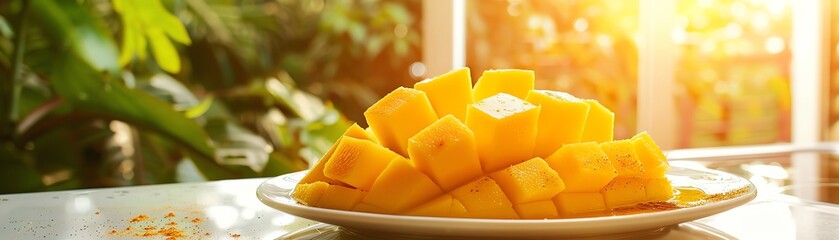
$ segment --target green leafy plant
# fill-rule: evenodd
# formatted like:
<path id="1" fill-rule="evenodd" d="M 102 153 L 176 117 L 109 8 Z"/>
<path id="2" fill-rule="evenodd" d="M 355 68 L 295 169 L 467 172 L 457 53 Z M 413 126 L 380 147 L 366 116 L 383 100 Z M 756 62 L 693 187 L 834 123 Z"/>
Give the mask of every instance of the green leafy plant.
<path id="1" fill-rule="evenodd" d="M 166 1 L 105 0 L 75 1 L 19 0 L 0 3 L 0 114 L 0 181 L 11 183 L 0 186 L 0 193 L 4 193 L 267 176 L 272 176 L 302 169 L 320 157 L 351 122 L 331 104 L 331 99 L 350 109 L 363 109 L 386 88 L 413 81 L 409 76 L 385 76 L 395 70 L 368 71 L 384 61 L 395 67 L 407 66 L 417 54 L 418 36 L 409 9 L 419 6 L 416 2 L 379 4 L 375 1 L 352 2 L 348 1 Z M 370 80 L 355 76 L 398 79 L 370 87 L 360 83 Z M 409 28 L 394 37 L 394 27 Z M 342 101 L 355 98 L 364 101 Z M 334 27 L 344 24 L 352 27 Z"/>

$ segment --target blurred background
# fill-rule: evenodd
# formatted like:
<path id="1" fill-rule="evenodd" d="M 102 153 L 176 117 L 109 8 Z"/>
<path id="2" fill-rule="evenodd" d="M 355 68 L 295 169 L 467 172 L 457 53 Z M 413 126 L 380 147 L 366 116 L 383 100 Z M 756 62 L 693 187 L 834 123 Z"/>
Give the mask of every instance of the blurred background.
<path id="1" fill-rule="evenodd" d="M 665 144 L 671 149 L 791 142 L 792 137 L 793 87 L 797 81 L 816 81 L 825 93 L 815 93 L 822 103 L 813 110 L 825 119 L 817 121 L 820 141 L 836 139 L 839 104 L 839 27 L 828 24 L 839 17 L 839 1 L 823 1 L 825 9 L 812 9 L 812 15 L 823 19 L 824 26 L 801 38 L 820 36 L 822 55 L 807 61 L 826 66 L 818 79 L 793 80 L 794 4 L 789 0 L 680 0 L 654 7 L 648 0 L 613 1 L 543 0 L 469 0 L 452 2 L 427 0 L 82 0 L 78 1 L 8 0 L 0 2 L 0 151 L 0 193 L 10 193 L 274 176 L 303 169 L 318 160 L 344 130 L 355 121 L 365 127 L 362 112 L 384 94 L 461 65 L 471 68 L 474 81 L 484 70 L 502 68 L 535 69 L 538 88 L 565 91 L 580 97 L 597 99 L 616 113 L 615 138 L 627 138 L 641 131 L 652 131 L 640 119 L 655 118 L 650 110 L 639 109 L 643 101 L 666 102 L 673 108 L 655 111 L 673 125 Z M 643 47 L 652 43 L 661 43 L 664 59 Z"/>

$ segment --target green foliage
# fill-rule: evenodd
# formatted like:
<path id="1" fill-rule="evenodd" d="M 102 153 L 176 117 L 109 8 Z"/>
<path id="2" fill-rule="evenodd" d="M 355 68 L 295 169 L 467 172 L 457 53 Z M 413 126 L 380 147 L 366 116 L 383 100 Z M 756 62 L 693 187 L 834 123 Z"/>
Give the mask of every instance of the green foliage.
<path id="1" fill-rule="evenodd" d="M 135 126 L 150 129 L 167 136 L 193 151 L 197 155 L 195 159 L 199 159 L 207 162 L 202 169 L 210 179 L 220 179 L 237 177 L 237 175 L 219 166 L 212 160 L 216 154 L 207 139 L 207 135 L 196 122 L 173 110 L 169 104 L 153 96 L 135 89 L 130 89 L 121 84 L 103 81 L 103 76 L 97 73 L 87 65 L 70 55 L 65 55 L 57 57 L 51 81 L 53 86 L 59 96 L 73 106 L 76 111 L 85 111 L 103 118 L 123 121 Z"/>
<path id="2" fill-rule="evenodd" d="M 147 43 L 151 45 L 153 55 L 155 60 L 162 69 L 171 73 L 178 73 L 182 67 L 177 51 L 171 41 L 188 45 L 192 42 L 186 30 L 179 20 L 167 11 L 159 1 L 130 0 L 113 0 L 113 6 L 115 11 L 120 14 L 123 26 L 122 33 L 122 48 L 119 59 L 119 63 L 122 67 L 129 63 L 135 53 L 140 60 L 145 60 Z"/>
<path id="3" fill-rule="evenodd" d="M 6 145 L 0 146 L 0 165 L 5 166 L 0 169 L 0 181 L 4 182 L 4 192 L 21 192 L 32 191 L 43 188 L 38 172 L 23 163 L 17 154 Z"/>
<path id="4" fill-rule="evenodd" d="M 56 40 L 61 39 L 80 58 L 98 70 L 104 70 L 114 74 L 120 71 L 117 62 L 117 48 L 102 19 L 96 17 L 95 13 L 89 9 L 72 1 L 34 0 L 30 2 L 32 14 L 29 14 L 47 37 Z"/>
<path id="5" fill-rule="evenodd" d="M 334 101 L 352 116 L 360 116 L 360 111 L 387 90 L 413 81 L 404 70 L 418 55 L 418 36 L 412 12 L 419 7 L 418 1 L 394 2 L 364 1 L 300 1 L 104 0 L 82 1 L 16 0 L 0 4 L 0 106 L 4 121 L 0 128 L 0 181 L 16 183 L 0 185 L 0 193 L 5 193 L 174 182 L 179 181 L 273 176 L 302 169 L 322 156 L 351 122 L 330 103 Z M 393 68 L 380 68 L 384 64 L 404 69 L 398 75 Z"/>

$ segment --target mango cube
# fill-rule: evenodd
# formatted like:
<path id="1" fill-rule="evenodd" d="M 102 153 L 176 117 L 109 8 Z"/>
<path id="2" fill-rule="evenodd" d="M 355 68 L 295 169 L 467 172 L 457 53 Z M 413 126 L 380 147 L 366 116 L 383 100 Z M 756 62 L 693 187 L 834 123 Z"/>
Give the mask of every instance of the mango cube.
<path id="1" fill-rule="evenodd" d="M 564 182 L 566 187 L 565 192 L 596 192 L 611 181 L 618 174 L 608 157 L 596 142 L 587 142 L 585 143 L 577 143 L 565 145 L 556 152 L 546 159 L 551 168 L 557 171 L 560 177 Z"/>
<path id="2" fill-rule="evenodd" d="M 479 177 L 483 174 L 478 156 L 473 132 L 453 116 L 447 115 L 421 131 L 409 139 L 408 152 L 410 157 L 417 169 L 426 174 L 445 191 L 451 190 Z"/>
<path id="3" fill-rule="evenodd" d="M 423 92 L 418 90 L 400 87 L 388 94 L 370 107 L 363 113 L 369 125 L 373 130 L 381 145 L 403 156 L 407 156 L 407 151 L 408 139 L 421 130 L 432 123 L 437 120 L 437 116 L 432 107 L 427 95 Z"/>
<path id="4" fill-rule="evenodd" d="M 366 192 L 358 189 L 350 188 L 338 185 L 329 185 L 324 192 L 322 197 L 316 206 L 326 208 L 341 210 L 349 210 L 353 208 L 365 196 Z"/>
<path id="5" fill-rule="evenodd" d="M 400 157 L 392 160 L 377 179 L 361 202 L 380 208 L 389 213 L 394 213 L 403 211 L 416 206 L 442 194 L 442 191 L 430 178 L 413 167 L 409 161 Z"/>
<path id="6" fill-rule="evenodd" d="M 551 169 L 549 165 L 542 159 L 537 157 L 532 159 L 493 173 L 489 175 L 499 186 L 509 198 L 512 203 L 517 204 L 533 202 L 545 200 L 549 200 L 565 188 L 563 181 L 559 176 L 555 170 Z"/>
<path id="7" fill-rule="evenodd" d="M 547 90 L 532 90 L 528 94 L 525 100 L 533 104 L 541 107 L 537 128 L 536 145 L 534 152 L 535 156 L 545 158 L 560 148 L 563 144 L 580 142 L 588 114 L 590 106 L 581 100 L 567 93 Z"/>
<path id="8" fill-rule="evenodd" d="M 607 207 L 612 209 L 621 207 L 634 205 L 638 203 L 643 202 L 646 196 L 643 179 L 639 177 L 624 177 L 622 178 L 616 178 L 604 187 L 600 192 L 603 196 L 604 202 Z"/>
<path id="9" fill-rule="evenodd" d="M 673 197 L 673 190 L 671 184 L 667 178 L 651 178 L 649 179 L 645 179 L 643 184 L 645 188 L 645 201 L 664 201 L 669 199 Z"/>
<path id="10" fill-rule="evenodd" d="M 466 108 L 469 104 L 473 103 L 471 74 L 468 68 L 460 68 L 439 76 L 421 81 L 414 84 L 414 88 L 422 91 L 426 93 L 434 110 L 439 118 L 450 114 L 461 121 L 465 120 Z"/>
<path id="11" fill-rule="evenodd" d="M 598 142 L 603 142 L 612 141 L 614 136 L 614 113 L 595 100 L 582 100 L 590 106 L 589 111 L 580 141 L 583 142 L 593 141 Z"/>
<path id="12" fill-rule="evenodd" d="M 631 138 L 632 146 L 638 158 L 642 165 L 645 174 L 644 178 L 663 178 L 670 167 L 666 157 L 658 146 L 646 132 L 643 132 L 636 135 Z"/>
<path id="13" fill-rule="evenodd" d="M 368 127 L 364 129 L 367 134 L 370 138 L 369 140 L 370 140 L 377 143 L 378 144 L 380 144 L 372 128 L 368 126 Z"/>
<path id="14" fill-rule="evenodd" d="M 446 217 L 451 215 L 451 210 L 453 202 L 453 197 L 448 194 L 444 194 L 436 198 L 405 212 L 405 215 L 423 216 Z"/>
<path id="15" fill-rule="evenodd" d="M 490 173 L 502 169 L 531 158 L 535 144 L 536 130 L 540 107 L 533 105 L 506 93 L 500 93 L 471 105 L 467 111 L 466 125 L 474 132 L 481 165 L 485 173 Z"/>
<path id="16" fill-rule="evenodd" d="M 467 211 L 460 201 L 454 198 L 449 194 L 444 194 L 431 200 L 404 213 L 405 215 L 422 216 L 445 217 L 462 217 Z"/>
<path id="17" fill-rule="evenodd" d="M 357 123 L 354 123 L 346 130 L 342 136 L 350 137 L 363 140 L 368 140 L 373 142 L 377 142 L 376 139 L 375 135 L 365 129 L 361 128 Z"/>
<path id="18" fill-rule="evenodd" d="M 342 182 L 327 177 L 323 174 L 323 170 L 327 162 L 334 152 L 338 145 L 337 141 L 327 152 L 307 174 L 304 178 L 301 179 L 300 183 L 304 184 L 318 181 L 322 181 L 327 183 L 331 185 L 337 185 L 350 186 Z M 374 139 L 375 137 L 366 132 L 366 131 L 356 124 L 352 124 L 343 134 L 343 136 L 355 138 L 357 139 L 368 140 Z"/>
<path id="19" fill-rule="evenodd" d="M 330 185 L 324 182 L 319 181 L 314 183 L 301 184 L 297 185 L 292 193 L 291 197 L 297 201 L 305 205 L 312 206 L 316 206 L 321 199 L 325 192 Z"/>
<path id="20" fill-rule="evenodd" d="M 392 159 L 402 157 L 397 154 L 368 140 L 362 140 L 349 137 L 342 137 L 339 141 L 335 151 L 325 165 L 323 172 L 326 177 L 340 181 L 358 189 L 365 190 L 369 190 L 381 172 L 382 172 Z"/>
<path id="21" fill-rule="evenodd" d="M 453 198 L 452 201 L 452 206 L 450 212 L 450 216 L 455 217 L 462 217 L 468 212 L 463 204 L 457 199 Z"/>
<path id="22" fill-rule="evenodd" d="M 495 95 L 499 93 L 507 93 L 520 99 L 524 99 L 530 90 L 534 90 L 535 80 L 535 73 L 530 70 L 504 69 L 500 70 L 490 70 L 484 71 L 482 75 L 476 83 L 473 90 L 474 101 L 480 101 L 484 99 Z"/>
<path id="23" fill-rule="evenodd" d="M 644 175 L 644 173 L 641 162 L 637 158 L 633 147 L 630 140 L 622 140 L 606 142 L 600 144 L 601 147 L 606 154 L 618 173 L 617 177 L 640 177 Z"/>
<path id="24" fill-rule="evenodd" d="M 549 200 L 545 200 L 533 202 L 514 205 L 514 209 L 519 217 L 523 219 L 549 219 L 558 218 L 558 212 L 554 202 L 550 198 Z"/>
<path id="25" fill-rule="evenodd" d="M 460 201 L 469 212 L 465 217 L 482 217 L 505 218 L 516 218 L 517 216 L 512 208 L 512 204 L 507 197 L 494 180 L 488 177 L 482 177 L 458 188 L 450 192 L 454 198 Z"/>
<path id="26" fill-rule="evenodd" d="M 560 192 L 553 200 L 558 211 L 562 215 L 575 215 L 581 213 L 605 211 L 606 207 L 604 203 L 602 194 L 598 192 L 570 193 L 572 192 Z"/>

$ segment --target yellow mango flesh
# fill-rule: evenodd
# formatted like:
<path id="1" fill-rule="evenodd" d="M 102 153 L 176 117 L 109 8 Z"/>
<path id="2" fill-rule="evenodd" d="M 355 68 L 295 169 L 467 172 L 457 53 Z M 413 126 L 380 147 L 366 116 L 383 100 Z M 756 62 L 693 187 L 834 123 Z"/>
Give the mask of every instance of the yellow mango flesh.
<path id="1" fill-rule="evenodd" d="M 350 137 L 358 139 L 367 140 L 374 142 L 376 142 L 376 138 L 372 133 L 367 131 L 359 126 L 357 123 L 354 123 L 344 132 L 343 136 Z"/>
<path id="2" fill-rule="evenodd" d="M 461 202 L 453 197 L 449 194 L 444 194 L 419 206 L 403 213 L 406 215 L 421 216 L 444 217 L 466 217 L 467 211 Z"/>
<path id="3" fill-rule="evenodd" d="M 554 201 L 549 199 L 550 200 L 545 200 L 533 202 L 514 205 L 514 209 L 519 217 L 523 219 L 551 219 L 558 218 L 558 212 L 555 205 Z"/>
<path id="4" fill-rule="evenodd" d="M 329 185 L 323 194 L 322 198 L 320 200 L 315 206 L 326 208 L 341 210 L 349 210 L 353 208 L 365 196 L 366 192 L 357 189 L 351 188 L 346 187 L 338 185 Z"/>
<path id="5" fill-rule="evenodd" d="M 338 145 L 337 141 L 318 162 L 315 166 L 311 168 L 308 174 L 301 179 L 300 183 L 310 183 L 318 181 L 322 181 L 330 184 L 331 185 L 339 185 L 350 186 L 344 183 L 327 177 L 323 174 L 323 170 L 327 162 L 334 152 Z M 343 134 L 343 136 L 350 137 L 358 139 L 367 140 L 371 140 L 376 138 L 370 134 L 356 124 L 352 124 Z"/>
<path id="6" fill-rule="evenodd" d="M 490 174 L 490 177 L 495 181 L 512 203 L 516 204 L 533 202 L 545 200 L 549 200 L 565 188 L 563 181 L 559 176 L 555 170 L 551 169 L 549 165 L 542 159 L 537 157 Z"/>
<path id="7" fill-rule="evenodd" d="M 297 201 L 305 205 L 312 206 L 316 206 L 323 196 L 325 192 L 329 186 L 329 184 L 325 182 L 318 181 L 318 182 L 309 183 L 305 184 L 300 184 L 296 187 L 292 193 L 291 197 Z"/>
<path id="8" fill-rule="evenodd" d="M 673 191 L 672 186 L 668 179 L 664 178 L 648 178 L 650 179 L 645 179 L 643 184 L 645 188 L 645 201 L 664 201 L 669 199 L 673 197 Z"/>
<path id="9" fill-rule="evenodd" d="M 385 96 L 365 111 L 364 115 L 369 125 L 375 134 L 381 145 L 403 156 L 407 156 L 407 151 L 408 139 L 421 130 L 432 123 L 437 120 L 437 116 L 433 109 L 429 100 L 425 93 L 418 90 L 400 87 Z"/>
<path id="10" fill-rule="evenodd" d="M 471 105 L 467 111 L 466 125 L 474 132 L 478 154 L 484 173 L 490 173 L 502 169 L 531 158 L 535 144 L 536 128 L 540 107 L 533 105 L 511 95 L 502 93 L 493 96 Z"/>
<path id="11" fill-rule="evenodd" d="M 534 151 L 534 155 L 543 158 L 547 157 L 560 148 L 563 144 L 580 142 L 590 106 L 581 100 L 567 93 L 554 91 L 542 90 L 534 90 L 529 92 L 525 100 L 533 104 L 541 107 L 537 128 L 536 145 Z"/>
<path id="12" fill-rule="evenodd" d="M 372 129 L 368 125 L 368 127 L 364 129 L 367 134 L 370 138 L 369 140 L 370 140 L 378 144 L 380 144 Z M 356 124 L 355 124 L 353 125 L 358 125 Z"/>
<path id="13" fill-rule="evenodd" d="M 352 209 L 352 211 L 361 212 L 373 213 L 386 214 L 392 214 L 386 210 L 382 208 L 371 205 L 366 203 L 360 202 L 359 203 L 355 205 Z"/>
<path id="14" fill-rule="evenodd" d="M 564 182 L 566 187 L 565 192 L 596 192 L 611 181 L 618 174 L 608 157 L 598 144 L 593 142 L 566 144 L 555 153 L 546 159 L 551 168 L 557 171 L 557 172 Z"/>
<path id="15" fill-rule="evenodd" d="M 451 216 L 451 212 L 453 205 L 453 197 L 448 194 L 444 194 L 436 198 L 414 208 L 405 212 L 405 215 L 422 216 L 447 217 Z"/>
<path id="16" fill-rule="evenodd" d="M 602 194 L 598 192 L 586 192 L 580 193 L 562 192 L 557 195 L 553 200 L 560 215 L 573 215 L 581 213 L 593 212 L 597 212 L 606 210 L 606 207 L 604 203 Z"/>
<path id="17" fill-rule="evenodd" d="M 332 185 L 340 185 L 349 186 L 349 185 L 340 181 L 329 178 L 324 175 L 323 171 L 327 162 L 332 156 L 337 148 L 339 139 L 315 165 L 309 170 L 308 174 L 304 176 L 299 183 L 304 184 L 311 183 L 319 181 L 325 182 Z"/>
<path id="18" fill-rule="evenodd" d="M 618 173 L 616 177 L 640 177 L 644 175 L 642 164 L 638 159 L 632 146 L 631 141 L 627 139 L 628 140 L 622 140 L 606 142 L 600 144 L 601 148 L 606 154 Z"/>
<path id="19" fill-rule="evenodd" d="M 403 211 L 416 206 L 444 193 L 430 178 L 413 167 L 409 161 L 400 157 L 392 160 L 384 170 L 361 202 L 380 208 L 389 213 L 394 213 Z"/>
<path id="20" fill-rule="evenodd" d="M 452 198 L 452 206 L 450 212 L 451 216 L 454 217 L 462 217 L 468 212 L 463 204 L 457 199 Z"/>
<path id="21" fill-rule="evenodd" d="M 480 212 L 487 210 L 507 208 L 512 209 L 512 204 L 507 197 L 494 180 L 488 177 L 483 177 L 468 183 L 450 192 L 453 197 L 460 201 L 469 212 Z"/>
<path id="22" fill-rule="evenodd" d="M 665 155 L 658 146 L 646 132 L 643 132 L 636 135 L 631 138 L 632 147 L 643 167 L 644 175 L 645 178 L 663 178 L 670 167 Z"/>
<path id="23" fill-rule="evenodd" d="M 479 177 L 483 174 L 478 156 L 473 132 L 457 119 L 451 115 L 447 115 L 429 126 L 409 139 L 408 152 L 410 157 L 417 169 L 426 174 L 445 191 L 451 190 Z"/>
<path id="24" fill-rule="evenodd" d="M 585 125 L 580 142 L 594 141 L 599 143 L 602 142 L 612 141 L 614 136 L 614 113 L 595 100 L 582 100 L 590 106 Z"/>
<path id="25" fill-rule="evenodd" d="M 500 70 L 492 70 L 484 71 L 482 75 L 476 83 L 473 90 L 473 95 L 476 102 L 495 95 L 499 93 L 506 93 L 521 99 L 525 98 L 529 91 L 534 89 L 535 81 L 535 72 L 528 70 L 506 69 Z"/>
<path id="26" fill-rule="evenodd" d="M 604 187 L 600 192 L 603 196 L 606 207 L 611 208 L 630 206 L 644 201 L 646 196 L 646 192 L 643 179 L 639 177 L 623 177 L 621 178 L 616 178 Z"/>
<path id="27" fill-rule="evenodd" d="M 532 71 L 488 71 L 481 78 L 485 85 L 476 84 L 470 92 L 469 69 L 459 69 L 442 76 L 417 83 L 414 89 L 400 88 L 387 95 L 364 113 L 371 126 L 365 129 L 353 124 L 301 181 L 292 193 L 292 198 L 305 205 L 334 209 L 373 213 L 465 218 L 534 219 L 602 216 L 612 209 L 649 201 L 666 201 L 673 198 L 673 188 L 664 174 L 670 169 L 666 157 L 648 134 L 642 133 L 630 139 L 613 141 L 614 114 L 594 100 L 580 100 L 569 94 L 553 91 L 533 90 L 526 82 L 514 79 L 532 79 Z"/>
<path id="28" fill-rule="evenodd" d="M 461 121 L 465 120 L 466 110 L 466 106 L 473 103 L 471 74 L 468 68 L 461 68 L 439 76 L 421 81 L 414 84 L 414 88 L 422 91 L 426 93 L 434 110 L 439 118 L 450 114 Z"/>
<path id="29" fill-rule="evenodd" d="M 381 172 L 382 172 L 392 159 L 402 157 L 397 154 L 368 140 L 362 140 L 349 137 L 342 137 L 339 142 L 335 151 L 325 165 L 323 172 L 325 177 L 340 181 L 358 189 L 369 190 Z"/>

